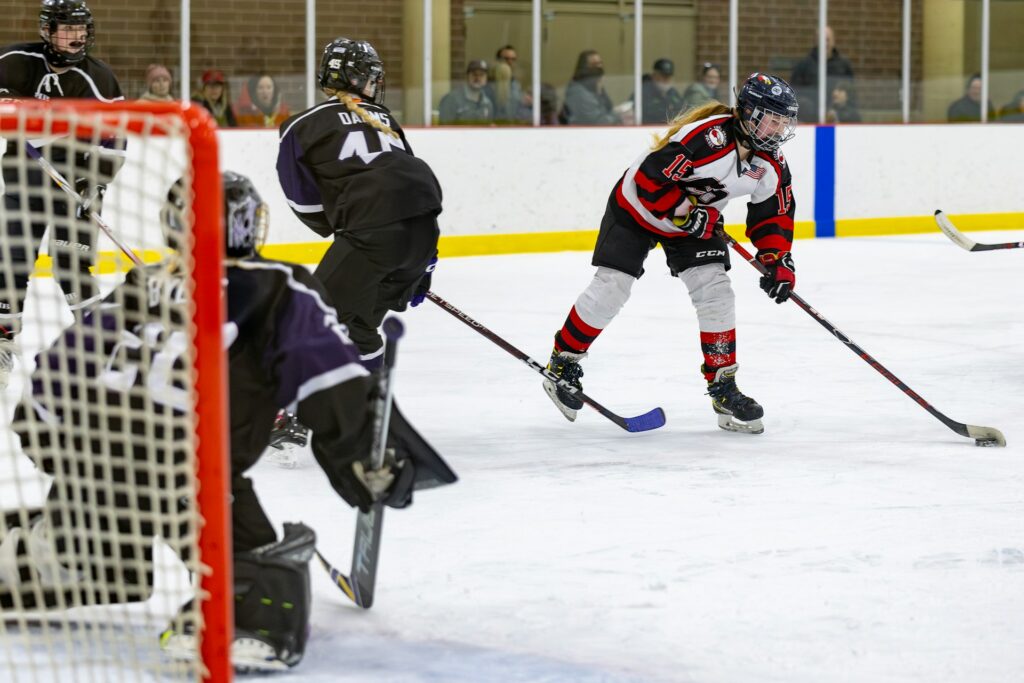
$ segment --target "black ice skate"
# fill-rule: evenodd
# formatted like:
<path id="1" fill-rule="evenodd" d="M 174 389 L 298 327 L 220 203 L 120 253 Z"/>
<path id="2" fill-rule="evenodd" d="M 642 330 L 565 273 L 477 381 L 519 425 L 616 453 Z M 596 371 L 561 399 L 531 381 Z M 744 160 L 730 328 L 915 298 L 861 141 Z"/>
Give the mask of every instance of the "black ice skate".
<path id="1" fill-rule="evenodd" d="M 716 370 L 714 380 L 708 383 L 708 394 L 712 399 L 712 406 L 718 417 L 718 423 L 721 428 L 730 431 L 754 434 L 762 434 L 764 429 L 761 419 L 764 413 L 763 408 L 753 399 L 743 394 L 736 385 L 735 376 L 739 365 L 734 364 Z M 704 372 L 706 366 L 701 366 Z"/>
<path id="2" fill-rule="evenodd" d="M 579 363 L 588 354 L 584 353 L 560 352 L 556 348 L 552 353 L 547 369 L 551 374 L 567 383 L 581 393 L 582 387 L 580 379 L 583 375 L 583 371 Z M 562 414 L 570 421 L 575 421 L 578 410 L 583 407 L 583 402 L 576 393 L 571 392 L 559 386 L 551 379 L 546 378 L 542 383 L 544 390 Z"/>
<path id="3" fill-rule="evenodd" d="M 308 437 L 308 429 L 300 423 L 294 414 L 281 410 L 277 415 L 271 432 L 269 444 L 272 448 L 265 456 L 267 460 L 285 468 L 296 468 L 298 461 L 298 451 L 307 445 Z"/>

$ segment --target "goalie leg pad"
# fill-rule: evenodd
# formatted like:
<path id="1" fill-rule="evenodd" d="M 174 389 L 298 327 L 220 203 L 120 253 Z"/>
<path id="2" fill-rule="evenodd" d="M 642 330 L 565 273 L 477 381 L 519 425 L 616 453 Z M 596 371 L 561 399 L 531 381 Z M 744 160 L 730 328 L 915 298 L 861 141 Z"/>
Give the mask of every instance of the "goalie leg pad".
<path id="1" fill-rule="evenodd" d="M 262 659 L 263 665 L 258 661 L 241 664 L 247 668 L 273 670 L 286 666 L 293 667 L 301 661 L 307 641 L 311 606 L 309 562 L 315 551 L 316 533 L 306 525 L 285 523 L 283 540 L 235 555 L 235 640 L 263 643 L 273 649 L 275 657 Z"/>

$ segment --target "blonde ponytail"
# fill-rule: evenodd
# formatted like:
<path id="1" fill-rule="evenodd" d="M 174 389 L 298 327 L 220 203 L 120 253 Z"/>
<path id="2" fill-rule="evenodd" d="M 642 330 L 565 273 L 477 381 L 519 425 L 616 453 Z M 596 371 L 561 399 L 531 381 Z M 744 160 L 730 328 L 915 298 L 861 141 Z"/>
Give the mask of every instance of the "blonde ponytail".
<path id="1" fill-rule="evenodd" d="M 359 105 L 358 100 L 349 93 L 343 92 L 328 88 L 324 88 L 324 91 L 328 96 L 337 95 L 339 101 L 346 105 L 347 109 L 361 118 L 365 123 L 395 139 L 400 139 L 400 136 L 388 126 L 372 116 L 363 108 Z"/>
<path id="2" fill-rule="evenodd" d="M 718 115 L 731 114 L 733 110 L 723 103 L 713 100 L 701 106 L 682 112 L 669 122 L 669 128 L 663 135 L 654 137 L 654 143 L 651 151 L 656 151 L 665 147 L 673 136 L 684 126 L 699 120 Z"/>

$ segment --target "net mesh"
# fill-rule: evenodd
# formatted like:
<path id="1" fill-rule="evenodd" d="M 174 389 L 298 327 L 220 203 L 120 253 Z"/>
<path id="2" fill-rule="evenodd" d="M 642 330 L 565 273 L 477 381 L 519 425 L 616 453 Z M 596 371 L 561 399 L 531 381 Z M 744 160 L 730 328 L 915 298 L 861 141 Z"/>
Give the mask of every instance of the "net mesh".
<path id="1" fill-rule="evenodd" d="M 193 633 L 203 624 L 196 578 L 211 571 L 200 562 L 199 538 L 203 524 L 197 503 L 196 380 L 191 205 L 195 182 L 187 121 L 175 113 L 36 107 L 0 104 L 3 206 L 0 215 L 0 380 L 4 425 L 0 453 L 0 679 L 7 681 L 193 680 L 206 674 Z M 161 215 L 170 187 L 182 178 L 184 207 L 176 251 L 169 250 Z"/>

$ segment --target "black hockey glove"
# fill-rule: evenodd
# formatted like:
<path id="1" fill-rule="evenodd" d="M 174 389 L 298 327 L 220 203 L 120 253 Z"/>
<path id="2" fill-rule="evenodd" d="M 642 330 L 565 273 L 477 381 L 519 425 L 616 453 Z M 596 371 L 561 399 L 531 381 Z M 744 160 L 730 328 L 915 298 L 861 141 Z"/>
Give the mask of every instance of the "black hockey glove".
<path id="1" fill-rule="evenodd" d="M 432 275 L 438 262 L 438 256 L 435 254 L 430 261 L 425 270 L 418 284 L 410 301 L 410 305 L 413 307 L 420 305 L 425 299 L 427 294 L 430 289 L 432 281 Z"/>
<path id="2" fill-rule="evenodd" d="M 721 219 L 721 214 L 717 209 L 708 206 L 694 205 L 686 216 L 677 216 L 672 219 L 673 223 L 684 232 L 699 239 L 709 239 L 713 234 Z"/>
<path id="3" fill-rule="evenodd" d="M 85 202 L 76 206 L 75 216 L 77 220 L 89 221 L 92 212 L 101 213 L 102 203 L 106 190 L 106 185 L 102 184 L 93 185 L 87 178 L 78 178 L 75 183 L 75 190 Z"/>
<path id="4" fill-rule="evenodd" d="M 762 249 L 757 252 L 756 258 L 765 268 L 768 272 L 760 278 L 760 286 L 778 305 L 786 301 L 795 287 L 795 266 L 790 252 L 782 252 L 772 249 Z"/>

